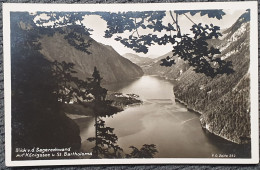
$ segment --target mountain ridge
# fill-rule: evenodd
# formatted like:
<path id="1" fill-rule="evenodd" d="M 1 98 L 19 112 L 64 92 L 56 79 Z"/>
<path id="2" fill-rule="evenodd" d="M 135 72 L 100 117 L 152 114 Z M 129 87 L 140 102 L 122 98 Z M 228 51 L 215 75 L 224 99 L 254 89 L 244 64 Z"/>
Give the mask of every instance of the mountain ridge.
<path id="1" fill-rule="evenodd" d="M 130 53 L 126 53 L 122 55 L 123 57 L 140 66 L 145 65 L 150 62 L 154 60 L 148 57 L 141 57 L 135 54 Z"/>
<path id="2" fill-rule="evenodd" d="M 42 48 L 40 52 L 50 60 L 56 60 L 60 62 L 64 61 L 67 62 L 71 62 L 75 64 L 76 76 L 82 79 L 89 77 L 91 77 L 95 65 L 103 78 L 103 81 L 108 83 L 113 82 L 117 82 L 134 79 L 143 75 L 143 71 L 140 67 L 128 60 L 123 57 L 119 54 L 110 46 L 104 45 L 96 41 L 87 35 L 79 34 L 84 40 L 91 43 L 88 48 L 87 46 L 88 53 L 73 47 L 68 41 L 65 36 L 74 31 L 64 27 L 63 30 L 67 33 L 63 34 L 57 31 L 51 36 L 43 35 L 39 41 L 40 41 Z M 74 36 L 69 41 L 74 41 L 78 44 L 78 41 L 74 40 Z"/>

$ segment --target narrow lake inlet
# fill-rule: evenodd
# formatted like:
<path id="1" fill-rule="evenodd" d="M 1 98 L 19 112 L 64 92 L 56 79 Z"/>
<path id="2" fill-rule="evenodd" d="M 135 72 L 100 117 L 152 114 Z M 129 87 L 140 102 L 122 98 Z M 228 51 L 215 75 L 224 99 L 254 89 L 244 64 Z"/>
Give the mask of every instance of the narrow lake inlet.
<path id="1" fill-rule="evenodd" d="M 139 148 L 144 144 L 155 144 L 158 152 L 154 157 L 161 158 L 211 158 L 216 155 L 227 154 L 234 154 L 238 157 L 242 157 L 246 155 L 243 150 L 243 146 L 237 145 L 215 136 L 207 133 L 202 128 L 199 119 L 199 115 L 193 112 L 188 111 L 186 107 L 180 103 L 176 103 L 173 91 L 173 83 L 156 76 L 144 76 L 136 80 L 128 83 L 111 85 L 107 86 L 108 90 L 119 92 L 126 94 L 131 93 L 137 94 L 143 102 L 141 105 L 129 106 L 125 110 L 114 115 L 112 117 L 104 118 L 106 125 L 115 129 L 114 132 L 118 138 L 117 144 L 127 153 L 131 152 L 130 145 Z M 75 120 L 80 127 L 82 144 L 82 150 L 85 152 L 90 152 L 94 144 L 90 143 L 87 138 L 94 136 L 94 119 L 90 117 L 80 118 Z"/>

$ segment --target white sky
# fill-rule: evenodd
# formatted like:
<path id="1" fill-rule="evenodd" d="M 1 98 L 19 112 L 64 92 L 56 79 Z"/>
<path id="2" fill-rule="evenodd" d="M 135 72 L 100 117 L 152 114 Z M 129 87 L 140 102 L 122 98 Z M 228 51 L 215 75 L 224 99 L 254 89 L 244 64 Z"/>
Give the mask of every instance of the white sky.
<path id="1" fill-rule="evenodd" d="M 133 53 L 143 57 L 157 57 L 165 54 L 171 51 L 173 47 L 169 44 L 170 45 L 156 45 L 149 47 L 149 50 L 147 54 L 141 53 L 136 53 L 132 49 L 125 47 L 124 46 L 124 45 L 119 42 L 114 40 L 115 35 L 111 38 L 104 38 L 104 32 L 106 28 L 106 21 L 102 20 L 100 16 L 96 16 L 90 15 L 92 16 L 86 16 L 84 20 L 83 19 L 83 23 L 86 27 L 91 28 L 95 31 L 91 32 L 91 37 L 97 41 L 102 43 L 103 44 L 109 45 L 113 47 L 118 53 L 122 55 L 126 53 Z M 244 10 L 224 10 L 225 14 L 226 13 L 221 20 L 210 18 L 206 16 L 201 17 L 199 13 L 194 16 L 187 14 L 195 23 L 210 24 L 212 23 L 213 25 L 220 26 L 222 30 L 223 29 L 228 28 L 246 11 Z M 181 28 L 182 33 L 189 33 L 190 29 L 193 24 L 190 20 L 183 15 L 179 15 L 179 24 Z M 167 11 L 167 14 L 163 20 L 163 23 L 172 23 L 172 19 L 171 19 L 169 14 Z M 126 37 L 130 35 L 131 34 L 126 32 L 123 34 L 119 34 Z M 156 32 L 156 34 L 160 35 L 164 35 L 166 33 L 164 32 Z M 139 34 L 145 33 L 144 30 L 139 29 Z"/>

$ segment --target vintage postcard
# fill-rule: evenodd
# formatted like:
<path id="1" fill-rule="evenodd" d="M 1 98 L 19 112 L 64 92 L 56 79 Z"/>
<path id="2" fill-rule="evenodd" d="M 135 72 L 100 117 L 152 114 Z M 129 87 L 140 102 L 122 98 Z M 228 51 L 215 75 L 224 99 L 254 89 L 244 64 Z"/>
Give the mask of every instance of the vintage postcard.
<path id="1" fill-rule="evenodd" d="M 3 8 L 5 116 L 6 144 L 6 166 L 109 164 L 251 164 L 259 162 L 258 135 L 258 82 L 257 1 L 245 2 L 181 3 L 137 4 L 26 4 L 4 3 Z"/>

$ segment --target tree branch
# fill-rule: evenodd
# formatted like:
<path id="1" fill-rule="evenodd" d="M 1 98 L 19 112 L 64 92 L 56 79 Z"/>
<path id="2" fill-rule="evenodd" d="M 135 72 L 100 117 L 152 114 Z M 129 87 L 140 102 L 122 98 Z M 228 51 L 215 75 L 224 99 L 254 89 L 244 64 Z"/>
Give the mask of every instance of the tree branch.
<path id="1" fill-rule="evenodd" d="M 137 28 L 136 17 L 134 21 L 135 23 L 135 29 L 139 39 L 139 36 L 140 38 Z"/>
<path id="2" fill-rule="evenodd" d="M 188 18 L 193 24 L 198 25 L 192 20 L 184 13 L 184 16 Z"/>
<path id="3" fill-rule="evenodd" d="M 172 11 L 168 11 L 170 12 L 170 15 L 172 19 L 176 25 L 177 30 L 180 34 L 180 26 L 178 24 L 178 16 L 176 12 L 176 21 L 173 16 Z"/>
<path id="4" fill-rule="evenodd" d="M 174 25 L 175 23 L 178 28 L 177 23 L 173 16 L 172 11 L 168 11 L 170 12 L 170 15 L 172 19 L 174 21 Z"/>

